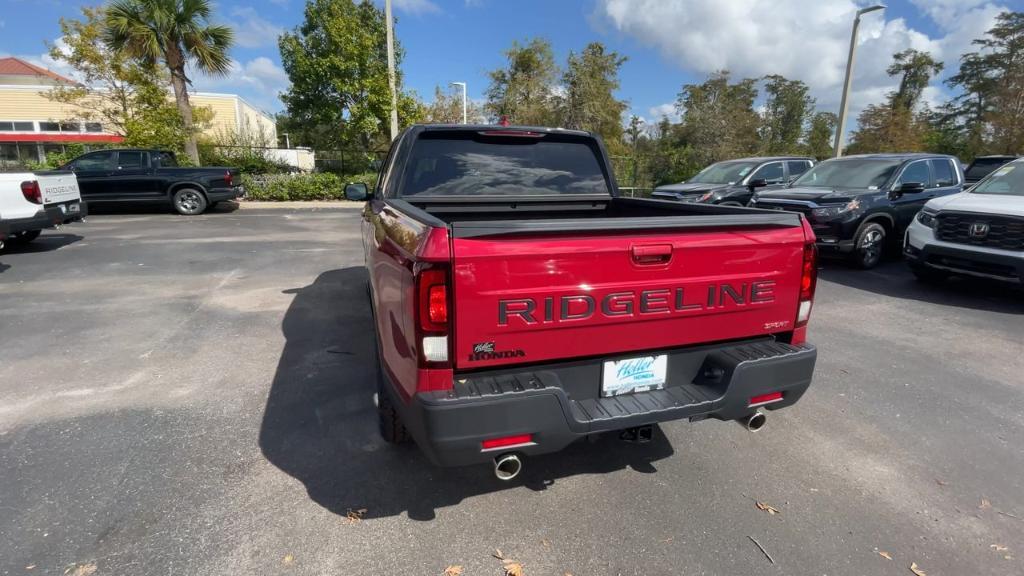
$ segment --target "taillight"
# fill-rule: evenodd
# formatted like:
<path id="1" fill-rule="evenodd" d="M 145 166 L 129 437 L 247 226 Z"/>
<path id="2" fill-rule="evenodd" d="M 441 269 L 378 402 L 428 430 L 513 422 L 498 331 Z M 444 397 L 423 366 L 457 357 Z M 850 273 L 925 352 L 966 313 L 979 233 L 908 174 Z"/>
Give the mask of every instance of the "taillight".
<path id="1" fill-rule="evenodd" d="M 796 327 L 805 326 L 808 321 L 816 288 L 817 272 L 817 249 L 815 244 L 812 242 L 804 245 L 803 254 L 798 314 L 797 318 Z"/>
<path id="2" fill-rule="evenodd" d="M 23 196 L 28 201 L 35 204 L 42 204 L 42 196 L 40 187 L 38 181 L 25 181 L 20 185 Z"/>
<path id="3" fill-rule="evenodd" d="M 437 267 L 422 267 L 417 269 L 416 277 L 417 293 L 417 309 L 419 339 L 421 350 L 421 360 L 427 367 L 447 367 L 449 363 L 449 297 L 447 268 Z"/>
<path id="4" fill-rule="evenodd" d="M 225 174 L 225 181 L 227 186 L 229 187 L 233 186 L 233 177 L 229 169 Z"/>

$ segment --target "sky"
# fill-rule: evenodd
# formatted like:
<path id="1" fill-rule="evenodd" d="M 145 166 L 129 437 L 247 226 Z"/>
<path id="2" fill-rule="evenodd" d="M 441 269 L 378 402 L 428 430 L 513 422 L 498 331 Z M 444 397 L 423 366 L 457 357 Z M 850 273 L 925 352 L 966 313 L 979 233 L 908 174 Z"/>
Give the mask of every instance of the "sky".
<path id="1" fill-rule="evenodd" d="M 393 0 L 397 37 L 406 54 L 402 67 L 406 86 L 429 100 L 436 86 L 447 87 L 449 82 L 467 82 L 469 98 L 481 101 L 488 84 L 487 72 L 505 64 L 503 53 L 513 41 L 539 36 L 551 41 L 557 61 L 562 65 L 570 51 L 578 51 L 594 40 L 628 58 L 621 70 L 618 97 L 628 102 L 629 112 L 651 122 L 679 114 L 673 105 L 683 84 L 702 81 L 712 71 L 727 69 L 739 78 L 779 74 L 808 83 L 819 110 L 837 113 L 854 11 L 875 2 L 844 0 Z M 925 91 L 926 102 L 942 102 L 950 93 L 940 80 L 956 72 L 960 55 L 993 24 L 996 15 L 1003 10 L 1024 10 L 1024 0 L 887 0 L 888 9 L 865 15 L 861 22 L 850 104 L 851 119 L 867 104 L 880 102 L 896 82 L 885 73 L 893 54 L 907 48 L 926 50 L 945 64 L 945 72 Z M 302 21 L 304 0 L 215 0 L 215 21 L 233 26 L 236 34 L 232 74 L 222 78 L 194 77 L 195 90 L 236 93 L 269 113 L 284 108 L 277 95 L 288 88 L 288 77 L 281 67 L 276 38 L 282 31 L 294 28 Z M 100 3 L 53 0 L 0 0 L 0 56 L 15 55 L 67 75 L 71 72 L 47 57 L 45 43 L 59 41 L 59 17 L 77 17 L 81 6 Z"/>

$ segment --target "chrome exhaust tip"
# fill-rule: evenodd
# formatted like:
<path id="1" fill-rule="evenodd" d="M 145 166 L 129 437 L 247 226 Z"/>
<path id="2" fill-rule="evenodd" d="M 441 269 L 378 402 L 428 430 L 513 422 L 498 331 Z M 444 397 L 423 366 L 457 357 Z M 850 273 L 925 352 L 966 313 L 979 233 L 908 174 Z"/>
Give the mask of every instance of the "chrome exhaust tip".
<path id="1" fill-rule="evenodd" d="M 494 463 L 494 471 L 497 478 L 503 481 L 510 481 L 518 476 L 522 469 L 522 462 L 518 455 L 513 453 L 508 453 L 495 458 Z"/>
<path id="2" fill-rule="evenodd" d="M 739 420 L 739 421 L 749 432 L 758 432 L 766 423 L 766 415 L 759 411 Z"/>

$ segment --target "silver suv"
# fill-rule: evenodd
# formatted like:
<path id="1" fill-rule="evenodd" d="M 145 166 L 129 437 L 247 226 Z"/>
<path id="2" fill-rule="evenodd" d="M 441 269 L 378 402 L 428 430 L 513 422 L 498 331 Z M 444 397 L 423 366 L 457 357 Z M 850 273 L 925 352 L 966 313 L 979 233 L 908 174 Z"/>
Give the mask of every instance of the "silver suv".
<path id="1" fill-rule="evenodd" d="M 911 269 L 919 279 L 930 281 L 942 280 L 952 274 L 982 277 L 1024 285 L 1024 159 L 1018 159 L 997 169 L 966 192 L 930 200 L 916 216 L 906 232 L 904 243 L 904 252 Z"/>

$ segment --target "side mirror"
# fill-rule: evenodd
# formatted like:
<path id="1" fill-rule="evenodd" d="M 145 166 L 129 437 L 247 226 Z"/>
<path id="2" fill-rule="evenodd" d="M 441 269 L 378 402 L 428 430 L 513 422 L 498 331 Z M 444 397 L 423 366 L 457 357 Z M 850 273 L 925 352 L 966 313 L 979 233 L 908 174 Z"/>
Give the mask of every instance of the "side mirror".
<path id="1" fill-rule="evenodd" d="M 923 183 L 919 182 L 906 182 L 897 187 L 897 191 L 903 194 L 912 193 L 918 193 L 924 191 L 925 187 Z"/>
<path id="2" fill-rule="evenodd" d="M 751 188 L 766 187 L 768 184 L 767 180 L 763 178 L 759 178 L 757 179 L 753 179 L 748 182 L 748 187 Z"/>
<path id="3" fill-rule="evenodd" d="M 367 185 L 361 182 L 356 182 L 354 183 L 347 183 L 344 188 L 344 195 L 347 200 L 354 201 L 364 201 L 368 199 L 370 195 Z"/>
<path id="4" fill-rule="evenodd" d="M 74 172 L 75 169 L 73 164 L 69 163 L 58 167 L 57 170 L 66 171 L 70 171 Z"/>

